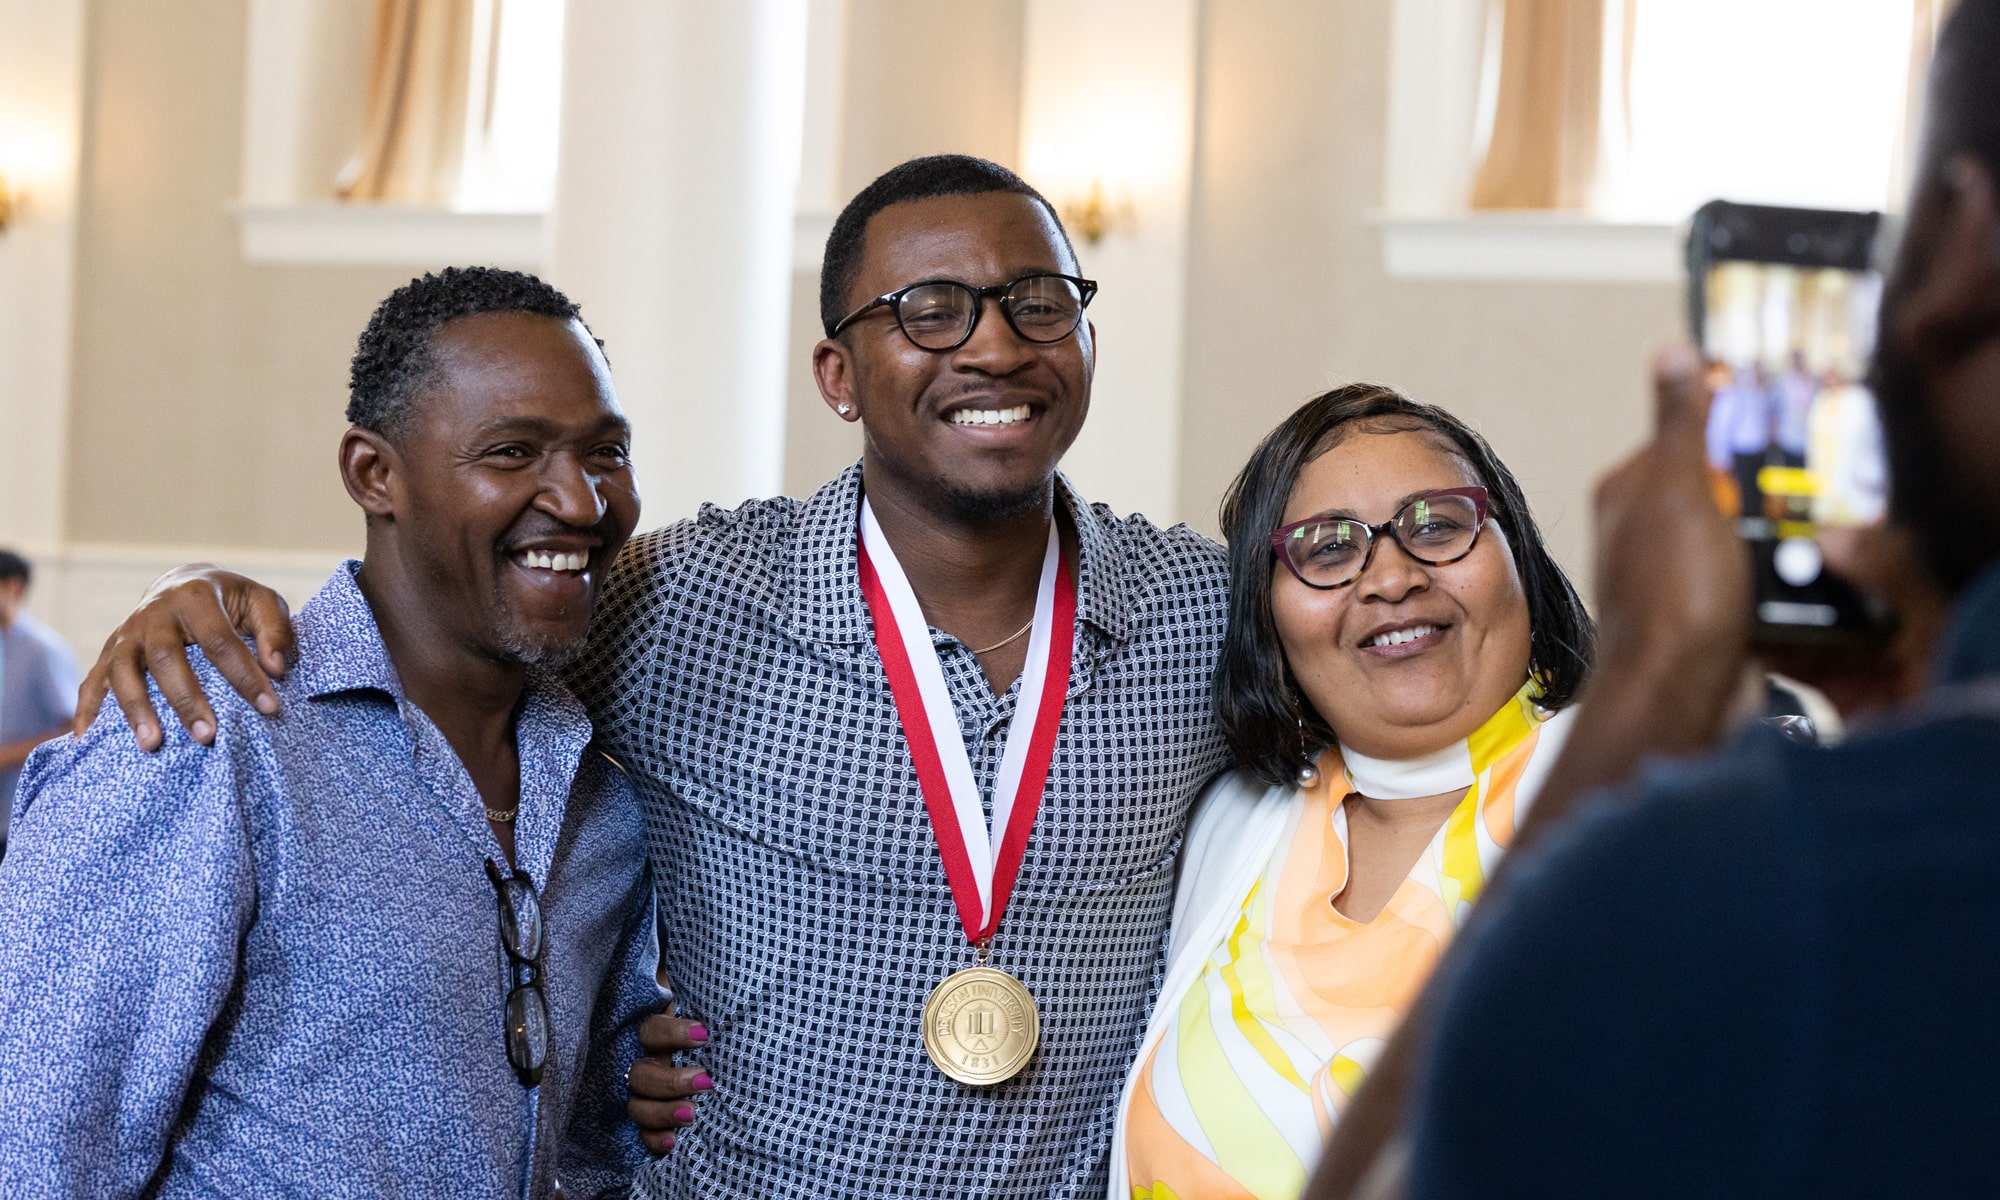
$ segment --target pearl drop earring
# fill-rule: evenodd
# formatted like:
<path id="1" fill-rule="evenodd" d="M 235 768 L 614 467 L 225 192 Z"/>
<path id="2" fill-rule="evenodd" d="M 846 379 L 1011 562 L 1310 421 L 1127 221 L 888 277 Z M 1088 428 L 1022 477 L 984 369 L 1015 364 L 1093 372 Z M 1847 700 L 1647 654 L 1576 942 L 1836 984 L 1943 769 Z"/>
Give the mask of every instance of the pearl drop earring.
<path id="1" fill-rule="evenodd" d="M 1297 773 L 1296 778 L 1297 786 L 1302 789 L 1311 788 L 1319 778 L 1318 768 L 1307 754 L 1303 729 L 1302 717 L 1298 722 L 1301 756 L 1307 760 Z"/>

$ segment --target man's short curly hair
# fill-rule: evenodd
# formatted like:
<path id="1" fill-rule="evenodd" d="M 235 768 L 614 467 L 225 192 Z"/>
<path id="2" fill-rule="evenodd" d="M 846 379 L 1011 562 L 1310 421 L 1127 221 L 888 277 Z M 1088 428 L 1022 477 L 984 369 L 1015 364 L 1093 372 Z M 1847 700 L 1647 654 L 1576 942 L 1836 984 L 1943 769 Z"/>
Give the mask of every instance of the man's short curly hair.
<path id="1" fill-rule="evenodd" d="M 829 338 L 837 322 L 846 315 L 850 292 L 859 278 L 866 224 L 873 215 L 894 204 L 945 196 L 1003 193 L 1023 195 L 1039 203 L 1049 215 L 1073 264 L 1077 257 L 1055 209 L 1042 194 L 1010 170 L 988 160 L 965 154 L 942 154 L 911 159 L 892 168 L 862 189 L 837 216 L 825 246 L 821 275 L 820 310 L 823 326 Z"/>
<path id="2" fill-rule="evenodd" d="M 346 413 L 349 423 L 396 440 L 404 434 L 412 406 L 437 367 L 430 343 L 436 331 L 453 320 L 478 314 L 522 312 L 564 321 L 581 320 L 580 307 L 556 288 L 528 273 L 491 267 L 451 267 L 415 279 L 390 294 L 376 309 L 360 338 L 350 368 L 350 394 Z"/>

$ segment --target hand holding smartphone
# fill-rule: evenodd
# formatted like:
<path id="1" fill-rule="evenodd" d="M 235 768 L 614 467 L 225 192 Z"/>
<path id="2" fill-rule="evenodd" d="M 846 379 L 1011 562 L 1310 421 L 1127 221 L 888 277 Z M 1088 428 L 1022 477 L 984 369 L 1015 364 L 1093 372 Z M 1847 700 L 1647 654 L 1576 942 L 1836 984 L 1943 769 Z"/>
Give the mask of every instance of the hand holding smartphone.
<path id="1" fill-rule="evenodd" d="M 1880 426 L 1865 379 L 1876 333 L 1883 275 L 1874 263 L 1881 214 L 1757 206 L 1714 201 L 1695 213 L 1688 243 L 1690 326 L 1710 365 L 1714 395 L 1706 431 L 1707 455 L 1716 501 L 1734 521 L 1753 563 L 1755 640 L 1764 644 L 1881 641 L 1895 622 L 1886 604 L 1827 569 L 1822 530 L 1877 528 L 1886 514 L 1888 480 Z"/>

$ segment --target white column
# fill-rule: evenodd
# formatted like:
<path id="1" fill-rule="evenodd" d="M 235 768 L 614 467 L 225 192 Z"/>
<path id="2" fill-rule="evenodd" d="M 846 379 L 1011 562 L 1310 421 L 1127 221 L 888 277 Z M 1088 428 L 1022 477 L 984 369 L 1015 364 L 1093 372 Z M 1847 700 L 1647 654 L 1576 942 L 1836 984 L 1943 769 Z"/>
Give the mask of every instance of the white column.
<path id="1" fill-rule="evenodd" d="M 1182 397 L 1186 263 L 1195 107 L 1197 0 L 1028 0 L 1024 45 L 1020 156 L 1025 176 L 1059 206 L 1084 198 L 1095 181 L 1115 208 L 1130 207 L 1130 227 L 1114 230 L 1093 247 L 1072 228 L 1084 274 L 1099 281 L 1102 290 L 1088 312 L 1098 331 L 1098 362 L 1089 421 L 1062 466 L 1088 498 L 1168 524 L 1183 519 L 1177 489 Z"/>
<path id="2" fill-rule="evenodd" d="M 67 442 L 76 246 L 77 177 L 84 74 L 84 0 L 0 0 L 0 165 L 0 172 L 18 193 L 15 218 L 0 236 L 0 543 L 44 559 L 60 550 L 67 479 Z"/>
<path id="3" fill-rule="evenodd" d="M 806 68 L 807 0 L 573 0 L 567 5 L 560 166 L 550 229 L 549 278 L 584 306 L 587 321 L 606 342 L 621 401 L 634 424 L 636 467 L 650 528 L 692 513 L 702 500 L 728 504 L 780 490 L 794 229 Z"/>

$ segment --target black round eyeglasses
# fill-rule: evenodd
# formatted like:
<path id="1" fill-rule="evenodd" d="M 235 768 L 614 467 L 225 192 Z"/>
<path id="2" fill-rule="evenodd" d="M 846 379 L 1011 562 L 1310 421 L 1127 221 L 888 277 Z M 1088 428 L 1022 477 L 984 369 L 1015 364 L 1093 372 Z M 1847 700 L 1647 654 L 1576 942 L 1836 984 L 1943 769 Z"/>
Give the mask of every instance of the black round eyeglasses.
<path id="1" fill-rule="evenodd" d="M 913 344 L 929 351 L 949 351 L 963 345 L 976 329 L 987 297 L 997 298 L 1001 314 L 1013 331 L 1026 341 L 1041 344 L 1059 342 L 1075 331 L 1098 286 L 1095 281 L 1056 273 L 1027 274 L 1005 284 L 977 287 L 951 280 L 922 281 L 878 297 L 857 308 L 827 331 L 831 338 L 877 307 L 890 307 L 904 336 Z"/>
<path id="2" fill-rule="evenodd" d="M 544 930 L 541 907 L 530 878 L 521 870 L 505 876 L 491 858 L 484 864 L 498 895 L 500 940 L 509 960 L 509 990 L 503 1005 L 505 1044 L 509 1061 L 523 1087 L 536 1087 L 542 1078 L 551 1043 L 551 1022 L 543 980 Z"/>

